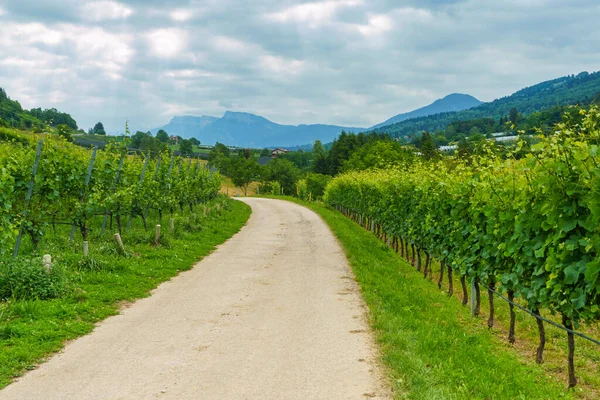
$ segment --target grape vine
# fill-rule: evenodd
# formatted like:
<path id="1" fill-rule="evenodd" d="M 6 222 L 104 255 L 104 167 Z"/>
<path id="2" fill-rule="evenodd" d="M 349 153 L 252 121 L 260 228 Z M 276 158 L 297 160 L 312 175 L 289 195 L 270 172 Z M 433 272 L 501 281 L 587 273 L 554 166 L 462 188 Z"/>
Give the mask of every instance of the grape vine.
<path id="1" fill-rule="evenodd" d="M 468 162 L 452 159 L 434 163 L 415 163 L 399 169 L 349 173 L 335 178 L 327 187 L 325 201 L 366 224 L 373 223 L 408 257 L 409 245 L 435 257 L 465 280 L 472 281 L 478 298 L 480 283 L 489 288 L 491 297 L 494 289 L 508 294 L 509 298 L 520 298 L 534 314 L 543 308 L 559 314 L 566 328 L 578 327 L 581 322 L 597 321 L 600 316 L 600 167 L 599 163 L 600 113 L 597 107 L 579 111 L 583 122 L 564 121 L 556 126 L 554 135 L 540 138 L 536 144 L 530 145 L 524 140 L 520 142 L 511 157 L 499 157 L 490 148 L 485 156 Z M 573 361 L 574 344 L 569 333 L 569 386 L 576 384 Z M 416 267 L 420 267 L 421 252 L 417 252 Z M 537 356 L 541 362 L 542 341 Z"/>

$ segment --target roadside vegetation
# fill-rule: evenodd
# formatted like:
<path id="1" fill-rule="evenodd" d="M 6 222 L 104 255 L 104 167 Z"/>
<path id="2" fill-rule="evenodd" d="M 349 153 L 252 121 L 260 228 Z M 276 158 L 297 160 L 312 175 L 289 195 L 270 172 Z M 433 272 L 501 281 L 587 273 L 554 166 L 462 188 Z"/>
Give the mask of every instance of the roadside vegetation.
<path id="1" fill-rule="evenodd" d="M 15 377 L 32 368 L 45 357 L 63 346 L 64 342 L 91 331 L 95 323 L 117 312 L 121 304 L 147 295 L 150 290 L 193 264 L 240 229 L 249 216 L 250 209 L 245 205 L 218 194 L 222 177 L 196 160 L 177 157 L 167 149 L 159 153 L 131 154 L 125 146 L 112 143 L 105 150 L 80 148 L 60 135 L 17 131 L 0 126 L 0 387 L 8 384 Z"/>
<path id="2" fill-rule="evenodd" d="M 595 399 L 595 392 L 586 387 L 568 391 L 565 384 L 556 378 L 555 362 L 549 367 L 536 364 L 528 353 L 533 347 L 526 339 L 519 339 L 517 351 L 503 340 L 499 329 L 489 330 L 481 318 L 471 318 L 468 311 L 456 297 L 450 297 L 433 282 L 426 278 L 375 235 L 332 208 L 320 202 L 307 202 L 289 197 L 283 197 L 308 207 L 320 215 L 336 235 L 345 251 L 370 313 L 369 317 L 381 351 L 381 359 L 386 367 L 397 399 L 547 399 L 574 398 Z M 519 332 L 526 330 L 527 323 L 524 318 L 519 318 Z M 454 285 L 461 285 L 457 279 Z"/>
<path id="3" fill-rule="evenodd" d="M 599 110 L 597 106 L 571 109 L 554 128 L 556 134 L 536 137 L 534 142 L 520 136 L 511 146 L 499 146 L 491 141 L 482 141 L 473 153 L 465 152 L 450 156 L 438 153 L 433 146 L 421 148 L 419 152 L 397 152 L 402 156 L 386 166 L 376 165 L 362 169 L 373 154 L 357 150 L 348 158 L 359 168 L 345 169 L 352 163 L 344 162 L 340 173 L 326 184 L 323 200 L 358 228 L 373 231 L 383 245 L 407 260 L 422 280 L 417 282 L 409 275 L 401 274 L 402 283 L 388 283 L 406 294 L 418 305 L 422 290 L 439 293 L 437 299 L 430 298 L 419 307 L 402 303 L 416 313 L 415 322 L 433 315 L 441 326 L 450 331 L 455 328 L 449 321 L 460 321 L 467 333 L 474 322 L 502 342 L 479 363 L 462 361 L 458 364 L 478 369 L 488 368 L 490 383 L 498 373 L 502 382 L 517 379 L 502 375 L 501 370 L 490 358 L 500 352 L 499 358 L 503 360 L 507 349 L 519 363 L 529 366 L 537 362 L 537 373 L 562 385 L 562 390 L 534 393 L 502 390 L 515 398 L 556 398 L 563 395 L 589 399 L 599 398 L 600 382 L 598 375 L 600 364 L 598 340 L 600 282 L 598 254 L 598 197 L 594 194 L 599 174 L 597 155 Z M 391 289 L 384 299 L 378 295 L 389 290 L 382 281 L 399 279 L 385 269 L 387 276 L 378 276 L 376 284 L 377 301 L 370 302 L 373 307 L 393 308 L 395 301 Z M 365 247 L 365 258 L 357 268 L 365 268 L 365 280 L 384 267 L 366 257 L 374 253 L 373 243 Z M 460 348 L 471 343 L 467 334 L 462 342 L 428 342 L 426 334 L 420 341 L 436 348 L 442 354 L 448 346 Z M 453 315 L 435 312 L 447 295 L 457 298 Z M 312 200 L 304 179 L 296 182 L 296 199 Z M 449 369 L 456 369 L 454 362 L 462 356 L 449 351 Z M 400 309 L 388 318 L 409 319 Z M 375 146 L 386 141 L 374 141 L 362 147 Z M 435 337 L 442 338 L 450 332 L 437 332 Z M 397 369 L 406 375 L 409 365 Z M 416 388 L 411 386 L 407 392 L 410 398 Z M 467 398 L 467 392 L 461 392 L 458 398 Z M 429 289 L 423 288 L 422 281 L 428 282 Z M 481 394 L 481 398 L 501 398 Z M 347 248 L 350 258 L 354 257 L 353 251 Z M 430 391 L 427 396 L 439 397 Z"/>
<path id="4" fill-rule="evenodd" d="M 29 242 L 24 242 L 19 259 L 4 258 L 0 265 L 0 375 L 0 388 L 7 385 L 16 377 L 33 368 L 51 354 L 61 349 L 65 342 L 91 332 L 97 322 L 118 312 L 124 304 L 149 295 L 151 290 L 180 272 L 191 268 L 197 262 L 238 231 L 246 222 L 250 214 L 250 208 L 243 203 L 223 197 L 217 197 L 192 211 L 179 214 L 174 218 L 174 231 L 165 224 L 158 246 L 155 242 L 155 229 L 145 230 L 140 220 L 135 220 L 130 228 L 122 235 L 126 254 L 121 254 L 112 233 L 102 237 L 92 234 L 90 238 L 89 257 L 83 257 L 81 253 L 81 238 L 69 243 L 70 226 L 61 226 L 54 232 L 49 232 L 35 251 Z M 46 272 L 43 267 L 43 254 L 52 255 L 51 273 Z M 92 232 L 99 232 L 103 219 L 95 219 L 91 226 Z M 148 221 L 158 221 L 158 213 L 150 213 Z M 203 216 L 204 205 L 210 212 Z"/>

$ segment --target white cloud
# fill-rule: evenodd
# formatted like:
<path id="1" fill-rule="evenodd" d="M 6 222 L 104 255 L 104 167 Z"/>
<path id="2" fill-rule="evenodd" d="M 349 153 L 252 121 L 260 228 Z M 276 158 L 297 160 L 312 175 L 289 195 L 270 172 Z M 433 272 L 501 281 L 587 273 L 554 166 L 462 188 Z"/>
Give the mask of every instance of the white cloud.
<path id="1" fill-rule="evenodd" d="M 157 29 L 147 34 L 147 39 L 149 43 L 152 54 L 161 58 L 172 58 L 181 54 L 185 49 L 187 45 L 187 33 L 182 30 L 174 28 L 169 28 L 165 29 Z"/>
<path id="2" fill-rule="evenodd" d="M 39 44 L 54 45 L 58 44 L 64 40 L 64 35 L 59 30 L 50 28 L 40 23 L 27 23 L 23 24 L 3 24 L 0 28 L 0 43 L 8 44 L 19 40 L 23 45 Z"/>
<path id="3" fill-rule="evenodd" d="M 221 50 L 228 52 L 239 52 L 244 50 L 250 47 L 245 43 L 237 39 L 225 36 L 218 36 L 214 38 L 213 42 L 216 49 Z"/>
<path id="4" fill-rule="evenodd" d="M 109 0 L 103 0 L 99 1 L 95 1 L 82 6 L 81 13 L 83 19 L 91 21 L 99 21 L 123 19 L 127 18 L 133 14 L 133 9 L 126 6 L 118 2 Z"/>
<path id="5" fill-rule="evenodd" d="M 6 12 L 1 6 L 0 8 L 0 17 L 1 17 L 6 14 Z"/>
<path id="6" fill-rule="evenodd" d="M 357 29 L 362 35 L 367 36 L 376 36 L 388 31 L 392 30 L 393 26 L 392 20 L 389 16 L 385 15 L 370 15 L 368 19 L 368 25 L 358 25 Z"/>
<path id="7" fill-rule="evenodd" d="M 171 11 L 169 14 L 170 18 L 174 21 L 180 22 L 184 22 L 190 19 L 194 16 L 194 14 L 191 10 L 183 9 L 178 9 Z"/>
<path id="8" fill-rule="evenodd" d="M 278 74 L 289 75 L 294 75 L 300 73 L 304 69 L 306 64 L 305 61 L 292 59 L 292 60 L 277 56 L 269 55 L 264 55 L 259 57 L 259 63 L 261 67 Z"/>
<path id="9" fill-rule="evenodd" d="M 325 1 L 299 4 L 285 9 L 281 11 L 269 14 L 268 18 L 274 21 L 281 22 L 288 22 L 307 23 L 312 27 L 316 27 L 324 23 L 329 22 L 332 18 L 340 9 L 348 7 L 355 7 L 363 4 L 363 0 L 329 0 Z"/>

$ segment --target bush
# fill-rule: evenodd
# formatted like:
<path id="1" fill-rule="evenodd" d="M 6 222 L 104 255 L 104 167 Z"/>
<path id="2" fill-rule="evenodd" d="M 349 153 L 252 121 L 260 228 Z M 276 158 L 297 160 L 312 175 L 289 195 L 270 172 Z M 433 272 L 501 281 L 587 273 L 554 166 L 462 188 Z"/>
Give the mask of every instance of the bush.
<path id="1" fill-rule="evenodd" d="M 0 143 L 1 141 L 10 142 L 14 142 L 19 143 L 24 145 L 28 145 L 29 144 L 29 140 L 15 131 L 13 130 L 7 129 L 0 127 Z"/>
<path id="2" fill-rule="evenodd" d="M 68 280 L 66 270 L 62 266 L 57 264 L 53 266 L 49 273 L 45 270 L 40 259 L 32 260 L 13 260 L 0 262 L 0 299 L 6 300 L 10 298 L 17 299 L 39 299 L 43 300 L 56 298 L 60 297 L 66 293 L 68 289 Z"/>
<path id="3" fill-rule="evenodd" d="M 260 194 L 275 195 L 281 195 L 281 185 L 276 181 L 266 181 L 268 182 L 263 182 L 258 186 L 258 190 Z"/>
<path id="4" fill-rule="evenodd" d="M 315 173 L 308 173 L 305 178 L 306 184 L 306 189 L 307 193 L 311 193 L 313 200 L 322 198 L 327 184 L 331 181 L 332 177 L 328 175 L 326 175 Z"/>
<path id="5" fill-rule="evenodd" d="M 73 142 L 74 138 L 73 140 L 71 129 L 70 127 L 64 124 L 59 124 L 57 127 L 57 132 L 59 136 L 65 139 L 69 142 Z"/>
<path id="6" fill-rule="evenodd" d="M 303 200 L 308 200 L 309 198 L 307 188 L 307 184 L 306 179 L 302 179 L 296 182 L 296 193 L 297 197 Z"/>

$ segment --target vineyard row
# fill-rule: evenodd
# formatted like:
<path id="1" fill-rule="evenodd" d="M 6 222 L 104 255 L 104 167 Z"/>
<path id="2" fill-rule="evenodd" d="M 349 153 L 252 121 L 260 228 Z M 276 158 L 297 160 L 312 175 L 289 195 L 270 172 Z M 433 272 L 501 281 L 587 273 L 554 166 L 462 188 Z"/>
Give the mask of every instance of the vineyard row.
<path id="1" fill-rule="evenodd" d="M 26 138 L 16 141 L 0 143 L 0 254 L 4 254 L 13 249 L 16 256 L 21 236 L 29 236 L 35 248 L 48 228 L 57 224 L 68 224 L 73 227 L 71 237 L 77 229 L 85 241 L 90 231 L 88 221 L 95 216 L 104 216 L 103 231 L 108 217 L 115 220 L 119 233 L 130 223 L 132 218 L 141 218 L 146 227 L 146 218 L 151 210 L 158 211 L 159 215 L 189 208 L 215 197 L 220 187 L 220 176 L 202 167 L 199 163 L 173 156 L 167 152 L 157 156 L 128 154 L 125 146 L 109 145 L 104 151 L 83 149 L 56 138 L 48 137 L 42 141 Z"/>
<path id="2" fill-rule="evenodd" d="M 478 309 L 480 285 L 507 295 L 511 301 L 516 298 L 536 315 L 542 308 L 561 315 L 564 327 L 571 330 L 583 322 L 594 322 L 600 318 L 600 166 L 599 161 L 600 113 L 596 106 L 583 112 L 583 122 L 576 124 L 567 121 L 557 125 L 555 135 L 541 138 L 539 142 L 531 146 L 524 140 L 520 141 L 510 157 L 500 157 L 490 148 L 486 156 L 466 161 L 453 159 L 432 163 L 416 163 L 398 169 L 348 173 L 335 178 L 328 186 L 324 198 L 327 203 L 341 210 L 368 228 L 374 229 L 400 252 L 420 268 L 422 252 L 425 256 L 424 269 L 430 268 L 431 257 L 439 260 L 443 268 L 460 276 L 464 288 L 467 281 L 472 282 Z M 574 335 L 569 332 L 569 385 L 574 386 L 577 382 L 574 371 Z M 543 341 L 543 325 L 539 330 Z M 514 337 L 514 316 L 511 324 Z"/>

